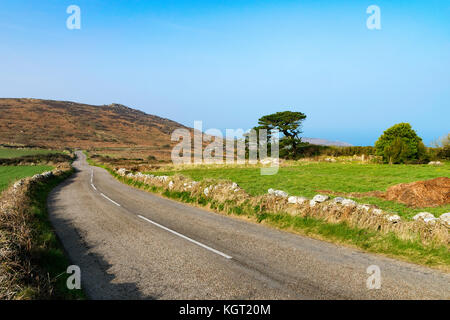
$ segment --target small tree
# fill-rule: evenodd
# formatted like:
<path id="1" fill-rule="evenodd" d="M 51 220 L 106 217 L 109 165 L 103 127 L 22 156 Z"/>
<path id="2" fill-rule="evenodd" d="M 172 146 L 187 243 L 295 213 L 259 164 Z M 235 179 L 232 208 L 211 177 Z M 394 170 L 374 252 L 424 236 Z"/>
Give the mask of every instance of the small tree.
<path id="1" fill-rule="evenodd" d="M 436 157 L 440 159 L 450 159 L 450 133 L 445 136 L 432 143 L 436 149 Z"/>
<path id="2" fill-rule="evenodd" d="M 384 132 L 376 142 L 375 146 L 377 154 L 383 157 L 383 161 L 387 163 L 401 163 L 426 161 L 426 149 L 421 139 L 412 128 L 409 123 L 400 123 L 391 127 Z"/>
<path id="3" fill-rule="evenodd" d="M 286 155 L 296 158 L 298 154 L 298 148 L 301 143 L 301 138 L 299 135 L 302 133 L 301 128 L 302 122 L 306 119 L 306 115 L 300 112 L 283 111 L 285 112 L 279 112 L 261 117 L 258 121 L 259 126 L 254 128 L 257 132 L 261 129 L 266 129 L 270 134 L 270 130 L 277 129 L 284 135 L 280 140 L 280 147 Z"/>

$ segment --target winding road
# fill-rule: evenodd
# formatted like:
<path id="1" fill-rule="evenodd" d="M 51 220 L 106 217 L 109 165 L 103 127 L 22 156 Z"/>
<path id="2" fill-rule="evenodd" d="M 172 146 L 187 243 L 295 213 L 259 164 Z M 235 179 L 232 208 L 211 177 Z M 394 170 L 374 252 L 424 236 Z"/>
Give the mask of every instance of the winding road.
<path id="1" fill-rule="evenodd" d="M 438 271 L 281 231 L 240 219 L 221 215 L 173 201 L 120 183 L 102 168 L 89 166 L 83 153 L 77 152 L 78 158 L 74 163 L 77 172 L 52 191 L 48 199 L 50 219 L 72 262 L 81 268 L 82 287 L 90 298 L 95 299 L 450 299 L 450 275 Z M 381 273 L 381 289 L 368 289 L 366 284 L 369 276 L 367 268 L 373 265 L 378 266 Z"/>

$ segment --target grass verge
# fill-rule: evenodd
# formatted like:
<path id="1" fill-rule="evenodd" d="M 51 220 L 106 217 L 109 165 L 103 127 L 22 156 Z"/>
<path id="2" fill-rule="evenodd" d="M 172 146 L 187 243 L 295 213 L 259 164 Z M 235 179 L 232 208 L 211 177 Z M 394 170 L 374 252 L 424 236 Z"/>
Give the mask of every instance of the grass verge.
<path id="1" fill-rule="evenodd" d="M 36 174 L 52 170 L 52 166 L 43 166 L 40 165 L 36 166 L 0 166 L 0 194 L 4 190 L 11 184 L 15 181 Z"/>
<path id="2" fill-rule="evenodd" d="M 69 275 L 65 272 L 70 264 L 62 246 L 53 229 L 48 217 L 47 204 L 47 198 L 51 190 L 73 173 L 73 169 L 50 178 L 43 182 L 36 182 L 30 185 L 27 191 L 15 206 L 13 213 L 4 213 L 0 225 L 0 235 L 3 241 L 1 248 L 5 258 L 1 263 L 2 285 L 0 296 L 9 299 L 84 299 L 85 295 L 82 290 L 69 290 L 65 284 Z"/>

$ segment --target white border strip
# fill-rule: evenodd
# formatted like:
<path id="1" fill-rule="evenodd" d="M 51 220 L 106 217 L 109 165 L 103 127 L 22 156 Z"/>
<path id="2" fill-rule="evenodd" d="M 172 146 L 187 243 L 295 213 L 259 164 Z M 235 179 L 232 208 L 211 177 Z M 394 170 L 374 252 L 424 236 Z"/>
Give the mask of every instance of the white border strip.
<path id="1" fill-rule="evenodd" d="M 95 188 L 94 184 L 91 183 L 92 188 L 97 191 L 96 186 Z"/>
<path id="2" fill-rule="evenodd" d="M 113 203 L 118 206 L 122 206 L 121 205 L 108 197 L 102 193 L 100 193 L 102 196 Z"/>
<path id="3" fill-rule="evenodd" d="M 212 248 L 197 241 L 190 238 L 170 229 L 155 222 L 147 218 L 140 215 L 138 215 L 138 217 L 154 225 L 174 234 L 197 245 L 215 253 L 227 259 L 232 259 L 232 257 Z"/>

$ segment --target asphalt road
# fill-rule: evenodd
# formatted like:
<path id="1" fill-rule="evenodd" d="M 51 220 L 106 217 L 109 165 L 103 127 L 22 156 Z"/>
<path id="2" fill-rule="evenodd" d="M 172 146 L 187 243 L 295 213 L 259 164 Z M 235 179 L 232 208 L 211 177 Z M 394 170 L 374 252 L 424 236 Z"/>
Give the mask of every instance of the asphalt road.
<path id="1" fill-rule="evenodd" d="M 130 187 L 115 180 L 106 170 L 88 165 L 83 154 L 78 152 L 79 159 L 73 163 L 78 172 L 53 190 L 48 200 L 50 218 L 72 262 L 81 268 L 82 286 L 90 298 L 97 299 L 426 299 L 431 298 L 450 299 L 450 275 L 426 268 L 273 229 L 239 219 L 217 214 L 170 200 Z M 366 269 L 372 265 L 378 266 L 381 273 L 381 289 L 368 289 L 366 283 L 369 276 Z"/>

